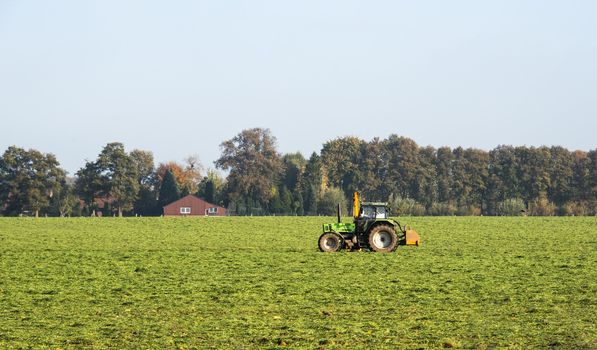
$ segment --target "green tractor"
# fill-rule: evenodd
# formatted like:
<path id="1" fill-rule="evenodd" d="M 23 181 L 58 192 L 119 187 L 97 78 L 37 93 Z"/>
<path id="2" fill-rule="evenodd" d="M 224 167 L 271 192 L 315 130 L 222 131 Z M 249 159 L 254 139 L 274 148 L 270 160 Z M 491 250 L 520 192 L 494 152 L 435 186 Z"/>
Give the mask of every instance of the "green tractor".
<path id="1" fill-rule="evenodd" d="M 319 239 L 319 249 L 323 252 L 336 252 L 344 249 L 351 250 L 356 250 L 364 248 L 377 252 L 391 252 L 395 250 L 398 245 L 420 245 L 420 238 L 416 231 L 411 229 L 401 226 L 399 222 L 389 218 L 389 208 L 387 203 L 379 202 L 365 202 L 359 203 L 359 196 L 358 192 L 354 192 L 353 199 L 353 213 L 354 219 L 353 223 L 342 223 L 340 215 L 340 205 L 338 205 L 338 222 L 336 223 L 323 225 L 323 233 Z"/>

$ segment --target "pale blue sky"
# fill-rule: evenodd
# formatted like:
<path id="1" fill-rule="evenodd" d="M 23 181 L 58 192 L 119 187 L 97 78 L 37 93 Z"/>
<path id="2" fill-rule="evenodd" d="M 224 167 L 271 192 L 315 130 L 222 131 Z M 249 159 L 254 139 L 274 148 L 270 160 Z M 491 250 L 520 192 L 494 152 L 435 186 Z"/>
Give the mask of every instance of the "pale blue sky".
<path id="1" fill-rule="evenodd" d="M 277 1 L 46 1 L 0 0 L 0 151 L 12 144 L 54 153 L 71 175 L 84 164 L 84 159 L 94 159 L 107 142 L 122 141 L 128 149 L 139 148 L 153 151 L 157 161 L 179 160 L 196 153 L 206 167 L 212 167 L 222 141 L 249 127 L 268 127 L 278 139 L 280 152 L 302 151 L 307 157 L 327 140 L 351 134 L 367 140 L 395 133 L 412 138 L 421 145 L 477 147 L 488 150 L 500 144 L 529 145 L 562 145 L 571 149 L 589 150 L 597 146 L 597 2 L 568 0 L 452 1 Z"/>

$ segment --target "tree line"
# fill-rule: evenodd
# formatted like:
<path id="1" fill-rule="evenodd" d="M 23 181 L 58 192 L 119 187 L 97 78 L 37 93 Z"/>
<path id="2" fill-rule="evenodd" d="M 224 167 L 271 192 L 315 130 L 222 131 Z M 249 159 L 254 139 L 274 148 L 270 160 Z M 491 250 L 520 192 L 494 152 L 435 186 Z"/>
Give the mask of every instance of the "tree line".
<path id="1" fill-rule="evenodd" d="M 5 216 L 26 215 L 70 216 L 131 215 L 153 216 L 162 214 L 162 207 L 188 194 L 194 194 L 209 202 L 227 207 L 231 215 L 333 215 L 339 202 L 346 212 L 353 191 L 360 191 L 367 200 L 388 201 L 395 215 L 597 215 L 597 150 L 583 151 L 570 151 L 562 147 L 499 146 L 489 151 L 471 148 L 421 147 L 409 138 L 392 135 L 385 139 L 362 140 L 353 136 L 337 138 L 324 143 L 319 153 L 315 152 L 306 158 L 300 153 L 279 154 L 276 139 L 268 129 L 255 128 L 244 130 L 231 139 L 220 143 L 221 154 L 214 164 L 216 168 L 205 171 L 197 157 L 190 156 L 182 163 L 172 161 L 155 165 L 152 152 L 138 149 L 127 152 L 122 143 L 108 143 L 93 161 L 87 161 L 72 177 L 68 177 L 54 155 L 12 146 L 7 149 L 0 158 L 0 213 Z M 227 176 L 222 176 L 217 170 L 225 172 Z"/>

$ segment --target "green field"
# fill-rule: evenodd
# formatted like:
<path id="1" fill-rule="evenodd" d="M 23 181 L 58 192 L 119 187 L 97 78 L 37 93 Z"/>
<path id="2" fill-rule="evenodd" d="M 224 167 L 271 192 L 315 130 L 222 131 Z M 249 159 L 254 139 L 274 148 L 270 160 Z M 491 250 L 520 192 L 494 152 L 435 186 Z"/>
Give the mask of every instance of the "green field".
<path id="1" fill-rule="evenodd" d="M 308 349 L 449 348 L 527 348 L 596 349 L 597 341 L 597 218 L 512 218 L 476 217 L 404 218 L 400 221 L 416 227 L 424 241 L 421 247 L 399 247 L 397 253 L 383 254 L 365 252 L 319 253 L 316 248 L 321 224 L 334 219 L 311 217 L 232 217 L 228 218 L 156 218 L 0 219 L 0 348 L 112 348 L 304 348 Z"/>

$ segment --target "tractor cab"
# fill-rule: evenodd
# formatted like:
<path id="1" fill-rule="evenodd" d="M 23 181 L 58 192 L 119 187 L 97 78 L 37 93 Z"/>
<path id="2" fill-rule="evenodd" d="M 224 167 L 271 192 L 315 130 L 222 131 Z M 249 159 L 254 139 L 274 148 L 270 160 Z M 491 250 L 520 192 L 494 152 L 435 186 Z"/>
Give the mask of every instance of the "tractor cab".
<path id="1" fill-rule="evenodd" d="M 389 216 L 389 212 L 387 203 L 377 202 L 363 202 L 360 206 L 360 211 L 357 219 L 387 219 Z"/>
<path id="2" fill-rule="evenodd" d="M 361 243 L 366 244 L 367 238 L 367 233 L 372 229 L 374 225 L 385 224 L 397 228 L 395 224 L 389 221 L 389 211 L 388 204 L 383 202 L 360 202 L 358 193 L 353 194 L 353 212 L 354 222 L 356 230 L 355 231 Z"/>

